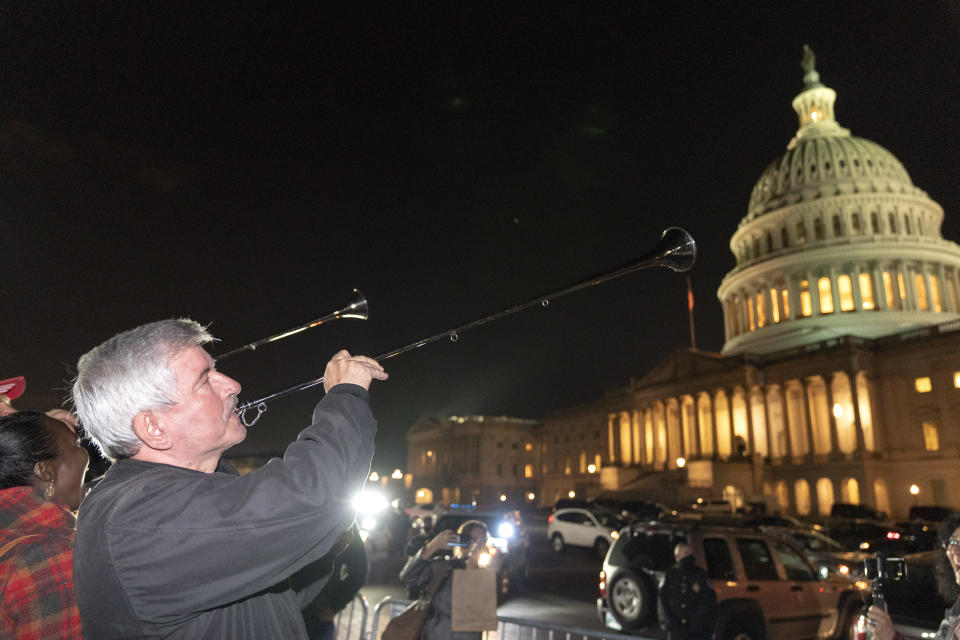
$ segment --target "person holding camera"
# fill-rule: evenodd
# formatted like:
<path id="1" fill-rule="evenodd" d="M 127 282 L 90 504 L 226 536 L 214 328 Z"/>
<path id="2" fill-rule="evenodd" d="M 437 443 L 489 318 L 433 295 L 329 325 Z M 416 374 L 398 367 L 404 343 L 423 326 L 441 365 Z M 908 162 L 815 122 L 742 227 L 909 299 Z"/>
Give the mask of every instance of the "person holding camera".
<path id="1" fill-rule="evenodd" d="M 939 544 L 945 552 L 937 557 L 936 572 L 938 590 L 945 600 L 954 600 L 953 606 L 947 609 L 936 634 L 935 640 L 952 640 L 960 637 L 960 571 L 960 515 L 953 515 L 940 526 L 938 533 Z M 873 605 L 867 611 L 867 622 L 876 640 L 899 640 L 900 634 L 895 631 L 892 620 L 884 607 Z"/>
<path id="2" fill-rule="evenodd" d="M 483 521 L 469 520 L 461 525 L 456 532 L 448 529 L 440 532 L 408 560 L 400 574 L 400 580 L 410 589 L 422 589 L 435 580 L 439 581 L 430 600 L 430 608 L 420 636 L 421 640 L 481 640 L 482 631 L 452 631 L 451 620 L 453 605 L 453 569 L 477 569 L 480 565 L 480 556 L 486 550 L 487 528 Z"/>

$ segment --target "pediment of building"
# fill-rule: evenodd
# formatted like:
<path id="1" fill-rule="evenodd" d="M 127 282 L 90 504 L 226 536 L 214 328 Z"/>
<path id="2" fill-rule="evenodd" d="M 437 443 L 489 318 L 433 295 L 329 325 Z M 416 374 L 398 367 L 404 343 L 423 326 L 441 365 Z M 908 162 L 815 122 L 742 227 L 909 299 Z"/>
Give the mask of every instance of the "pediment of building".
<path id="1" fill-rule="evenodd" d="M 685 349 L 678 349 L 659 362 L 654 368 L 637 382 L 637 386 L 641 387 L 676 382 L 710 374 L 725 374 L 742 366 L 741 362 L 734 358 L 725 357 L 718 353 Z"/>

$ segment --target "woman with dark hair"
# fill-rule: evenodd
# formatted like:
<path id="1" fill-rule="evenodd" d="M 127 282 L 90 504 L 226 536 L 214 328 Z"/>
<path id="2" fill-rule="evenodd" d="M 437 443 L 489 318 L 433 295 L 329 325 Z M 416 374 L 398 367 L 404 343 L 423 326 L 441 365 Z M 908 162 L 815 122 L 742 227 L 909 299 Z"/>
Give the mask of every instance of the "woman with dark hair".
<path id="1" fill-rule="evenodd" d="M 424 589 L 436 576 L 439 581 L 429 604 L 430 609 L 420 635 L 421 640 L 480 640 L 483 632 L 451 631 L 451 617 L 453 606 L 453 569 L 476 568 L 480 565 L 480 556 L 486 550 L 487 526 L 479 520 L 470 520 L 460 525 L 457 532 L 446 530 L 440 532 L 418 552 L 409 559 L 400 574 L 401 581 L 409 588 Z"/>
<path id="2" fill-rule="evenodd" d="M 953 605 L 947 609 L 936 634 L 935 640 L 952 640 L 960 629 L 960 567 L 960 514 L 956 514 L 945 520 L 938 531 L 938 539 L 944 554 L 938 554 L 935 569 L 937 584 L 937 589 L 946 601 L 954 600 Z M 867 619 L 876 640 L 892 640 L 901 636 L 895 632 L 892 621 L 885 609 L 873 605 L 868 610 Z"/>
<path id="3" fill-rule="evenodd" d="M 38 412 L 22 411 L 0 418 L 0 637 L 22 639 L 61 639 L 81 637 L 81 623 L 73 592 L 73 543 L 76 520 L 74 515 L 84 495 L 83 481 L 89 459 L 75 432 L 63 422 Z"/>

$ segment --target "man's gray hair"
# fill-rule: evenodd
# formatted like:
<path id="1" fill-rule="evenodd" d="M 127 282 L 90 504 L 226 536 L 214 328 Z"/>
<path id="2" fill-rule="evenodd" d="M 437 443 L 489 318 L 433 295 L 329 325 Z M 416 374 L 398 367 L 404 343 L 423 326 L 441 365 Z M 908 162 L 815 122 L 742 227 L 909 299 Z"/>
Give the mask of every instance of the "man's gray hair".
<path id="1" fill-rule="evenodd" d="M 214 340 L 206 328 L 194 321 L 185 318 L 163 320 L 143 325 L 116 335 L 82 356 L 78 363 L 78 374 L 72 389 L 72 397 L 81 425 L 106 458 L 113 460 L 134 456 L 142 446 L 132 427 L 134 416 L 143 411 L 168 409 L 178 403 L 176 374 L 170 369 L 170 362 L 176 355 L 189 348 L 203 345 Z"/>

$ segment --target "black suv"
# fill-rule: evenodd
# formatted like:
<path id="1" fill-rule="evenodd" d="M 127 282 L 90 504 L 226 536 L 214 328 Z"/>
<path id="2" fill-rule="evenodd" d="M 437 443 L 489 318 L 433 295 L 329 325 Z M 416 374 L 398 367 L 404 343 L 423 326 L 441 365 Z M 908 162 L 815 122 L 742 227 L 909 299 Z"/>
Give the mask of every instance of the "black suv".
<path id="1" fill-rule="evenodd" d="M 662 617 L 662 607 L 658 606 L 657 588 L 666 570 L 674 564 L 673 548 L 679 542 L 688 542 L 693 548 L 697 564 L 707 569 L 717 595 L 719 616 L 715 633 L 716 640 L 791 640 L 799 638 L 840 638 L 849 627 L 865 601 L 851 580 L 832 575 L 822 578 L 793 540 L 783 536 L 741 527 L 664 521 L 656 523 L 637 524 L 624 528 L 607 554 L 600 577 L 600 597 L 597 602 L 599 618 L 606 627 L 634 633 L 658 623 Z"/>

